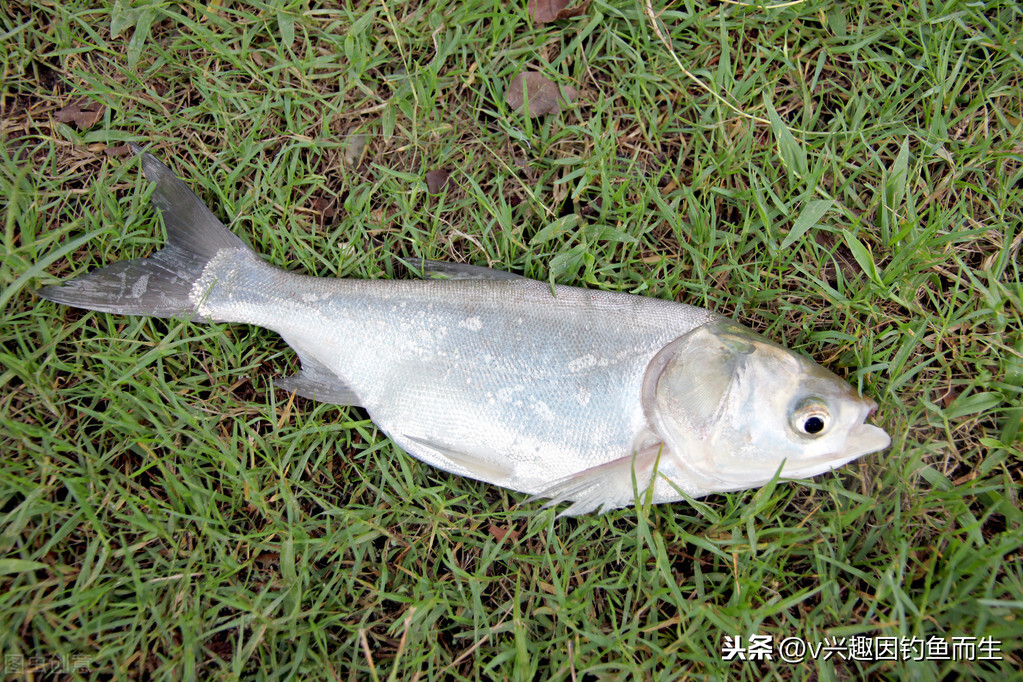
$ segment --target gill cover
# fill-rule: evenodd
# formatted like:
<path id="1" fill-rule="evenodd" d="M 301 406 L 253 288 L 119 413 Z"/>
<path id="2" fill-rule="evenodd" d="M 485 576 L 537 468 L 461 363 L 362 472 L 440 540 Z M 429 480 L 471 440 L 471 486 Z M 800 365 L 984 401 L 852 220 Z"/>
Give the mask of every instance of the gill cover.
<path id="1" fill-rule="evenodd" d="M 700 438 L 707 437 L 719 417 L 729 392 L 745 361 L 755 350 L 755 341 L 763 340 L 761 336 L 723 318 L 699 327 L 668 344 L 656 354 L 649 364 L 644 377 L 642 399 L 645 415 L 656 432 L 662 436 L 684 430 Z"/>

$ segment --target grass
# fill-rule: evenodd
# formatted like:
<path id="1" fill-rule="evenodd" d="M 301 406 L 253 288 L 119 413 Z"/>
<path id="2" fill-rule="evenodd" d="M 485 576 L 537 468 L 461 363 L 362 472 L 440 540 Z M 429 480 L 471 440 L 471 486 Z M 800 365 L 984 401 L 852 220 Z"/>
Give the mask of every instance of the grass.
<path id="1" fill-rule="evenodd" d="M 1023 624 L 1020 436 L 1023 347 L 1019 253 L 1023 232 L 1023 12 L 1014 0 L 981 3 L 805 2 L 778 7 L 688 1 L 675 5 L 595 0 L 580 18 L 534 27 L 523 3 L 349 2 L 328 10 L 302 2 L 212 3 L 194 10 L 168 3 L 12 1 L 2 8 L 0 185 L 3 195 L 0 480 L 0 642 L 7 674 L 160 679 L 657 679 L 692 676 L 729 679 L 1018 677 Z M 361 412 L 289 398 L 271 380 L 294 370 L 296 358 L 275 334 L 242 325 L 200 325 L 58 309 L 32 290 L 120 259 L 148 254 L 163 241 L 137 166 L 124 156 L 129 139 L 149 146 L 271 262 L 323 276 L 399 277 L 409 256 L 464 260 L 561 282 L 679 300 L 719 310 L 821 361 L 880 402 L 875 420 L 894 436 L 891 448 L 812 481 L 575 519 L 559 519 L 517 494 L 438 472 L 400 453 Z M 991 636 L 1002 643 L 998 661 L 722 660 L 724 636 L 786 638 Z M 504 85 L 527 68 L 580 90 L 579 101 L 560 114 L 525 121 L 504 104 Z M 429 195 L 423 176 L 435 168 L 453 172 L 443 193 Z M 94 112 L 78 129 L 74 104 Z"/>

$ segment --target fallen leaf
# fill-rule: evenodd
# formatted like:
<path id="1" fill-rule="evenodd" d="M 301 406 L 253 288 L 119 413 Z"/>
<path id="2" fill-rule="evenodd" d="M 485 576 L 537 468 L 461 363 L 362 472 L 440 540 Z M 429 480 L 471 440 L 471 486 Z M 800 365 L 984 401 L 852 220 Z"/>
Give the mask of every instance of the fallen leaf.
<path id="1" fill-rule="evenodd" d="M 566 86 L 560 90 L 557 84 L 538 72 L 527 72 L 519 74 L 510 82 L 506 91 L 506 102 L 515 111 L 520 113 L 524 111 L 530 116 L 535 118 L 549 113 L 560 111 L 563 104 L 572 103 L 578 96 L 578 91 L 570 86 Z"/>
<path id="2" fill-rule="evenodd" d="M 311 204 L 312 211 L 318 216 L 320 225 L 324 226 L 334 218 L 339 212 L 339 207 L 336 199 L 321 196 L 314 199 Z"/>
<path id="3" fill-rule="evenodd" d="M 123 144 L 106 147 L 103 151 L 105 155 L 113 157 L 123 157 L 131 154 L 130 148 L 127 143 Z"/>
<path id="4" fill-rule="evenodd" d="M 960 395 L 961 391 L 955 388 L 949 388 L 940 400 L 942 407 L 946 409 L 950 407 Z"/>
<path id="5" fill-rule="evenodd" d="M 280 563 L 280 555 L 276 552 L 270 552 L 262 552 L 255 557 L 255 562 L 261 565 L 262 568 L 266 568 Z"/>
<path id="6" fill-rule="evenodd" d="M 430 194 L 439 194 L 447 185 L 450 174 L 447 170 L 436 169 L 427 172 L 425 176 L 426 183 Z"/>
<path id="7" fill-rule="evenodd" d="M 581 15 L 588 8 L 589 0 L 573 7 L 567 7 L 572 0 L 529 0 L 528 9 L 531 18 L 538 24 L 544 24 Z"/>
<path id="8" fill-rule="evenodd" d="M 333 208 L 333 202 L 325 197 L 319 197 L 312 201 L 312 209 L 319 213 L 327 215 L 327 217 L 331 217 L 336 213 L 336 209 Z"/>
<path id="9" fill-rule="evenodd" d="M 504 528 L 494 525 L 489 525 L 489 533 L 499 542 L 508 536 L 510 541 L 517 541 L 520 536 L 520 533 L 509 528 Z"/>
<path id="10" fill-rule="evenodd" d="M 80 98 L 55 113 L 54 118 L 58 121 L 64 123 L 73 123 L 81 131 L 89 129 L 97 122 L 106 108 L 102 104 L 84 98 Z"/>
<path id="11" fill-rule="evenodd" d="M 827 281 L 832 282 L 836 281 L 837 275 L 834 264 L 837 263 L 844 277 L 848 280 L 855 280 L 860 277 L 863 271 L 856 262 L 851 252 L 845 244 L 840 242 L 829 233 L 819 230 L 814 236 L 815 241 L 827 250 L 834 250 L 833 260 L 829 260 L 822 266 L 821 277 Z"/>

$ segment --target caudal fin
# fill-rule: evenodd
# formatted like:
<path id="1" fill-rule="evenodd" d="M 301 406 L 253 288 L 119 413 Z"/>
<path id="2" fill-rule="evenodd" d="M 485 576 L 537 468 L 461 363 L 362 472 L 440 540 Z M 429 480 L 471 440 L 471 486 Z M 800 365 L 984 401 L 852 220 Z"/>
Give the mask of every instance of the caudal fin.
<path id="1" fill-rule="evenodd" d="M 149 258 L 119 261 L 76 278 L 60 286 L 45 286 L 37 292 L 42 298 L 61 304 L 98 311 L 164 317 L 189 317 L 194 321 L 206 321 L 196 310 L 197 300 L 193 300 L 193 288 L 208 261 L 225 249 L 251 251 L 243 241 L 227 229 L 198 197 L 159 160 L 132 144 L 132 152 L 139 155 L 146 178 L 155 184 L 152 201 L 162 214 L 167 233 L 167 246 Z"/>

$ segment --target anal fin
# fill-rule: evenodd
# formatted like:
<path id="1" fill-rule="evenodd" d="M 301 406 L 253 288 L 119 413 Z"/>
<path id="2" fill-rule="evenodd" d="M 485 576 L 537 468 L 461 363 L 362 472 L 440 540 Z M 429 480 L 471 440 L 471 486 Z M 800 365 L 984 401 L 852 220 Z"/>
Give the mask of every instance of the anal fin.
<path id="1" fill-rule="evenodd" d="M 560 512 L 557 516 L 576 516 L 596 511 L 600 513 L 631 505 L 636 501 L 637 493 L 641 495 L 653 483 L 653 475 L 663 451 L 663 444 L 658 443 L 625 457 L 587 469 L 559 480 L 539 493 L 528 498 L 526 502 L 549 498 L 542 508 L 548 508 L 564 502 L 573 502 L 569 507 Z M 635 486 L 633 480 L 633 471 L 635 471 Z"/>
<path id="2" fill-rule="evenodd" d="M 290 392 L 294 392 L 303 397 L 332 404 L 351 406 L 360 406 L 360 399 L 353 389 L 323 364 L 307 355 L 299 354 L 302 370 L 297 374 L 275 380 L 275 386 Z"/>

